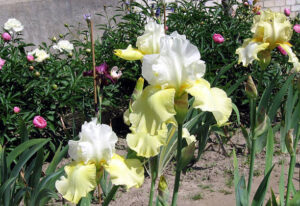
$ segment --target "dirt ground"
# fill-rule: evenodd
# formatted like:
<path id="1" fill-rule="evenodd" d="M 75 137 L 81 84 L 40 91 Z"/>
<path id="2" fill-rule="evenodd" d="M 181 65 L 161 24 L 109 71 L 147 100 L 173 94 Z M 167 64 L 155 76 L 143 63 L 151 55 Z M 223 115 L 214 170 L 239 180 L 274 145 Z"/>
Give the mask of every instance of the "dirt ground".
<path id="1" fill-rule="evenodd" d="M 214 136 L 211 142 L 207 144 L 207 149 L 204 153 L 199 161 L 189 169 L 186 173 L 181 175 L 181 182 L 179 190 L 178 202 L 178 206 L 235 206 L 235 200 L 233 174 L 233 158 L 231 154 L 233 149 L 232 145 L 238 146 L 237 155 L 239 166 L 240 175 L 244 175 L 247 183 L 247 175 L 249 171 L 249 158 L 246 154 L 245 142 L 241 133 L 239 133 L 230 139 L 232 143 L 225 145 L 225 149 L 229 156 L 227 157 L 222 154 L 220 147 L 217 142 Z M 144 206 L 148 205 L 149 192 L 150 188 L 150 180 L 149 175 L 140 189 L 133 188 L 127 191 L 121 187 L 118 191 L 115 200 L 110 203 L 111 206 Z M 272 188 L 276 196 L 279 195 L 278 188 L 281 168 L 284 161 L 285 171 L 285 186 L 287 181 L 289 159 L 289 155 L 280 153 L 279 144 L 275 144 L 273 162 L 275 166 L 272 172 L 269 187 Z M 254 181 L 252 186 L 251 201 L 255 192 L 263 178 L 265 161 L 265 151 L 256 156 L 254 171 Z M 175 177 L 175 171 L 174 164 L 171 164 L 166 170 L 164 175 L 167 181 L 170 194 L 170 203 Z M 296 159 L 296 166 L 293 180 L 295 188 L 298 190 L 300 189 L 300 155 L 298 149 Z M 126 140 L 120 138 L 116 146 L 117 152 L 122 155 L 126 155 Z M 63 205 L 61 201 L 54 203 L 54 205 Z M 279 141 L 278 134 L 275 140 Z M 269 197 L 270 189 L 269 188 L 267 196 Z M 155 195 L 154 201 L 157 199 Z M 99 204 L 91 204 L 95 206 Z M 297 147 L 300 148 L 300 143 Z M 72 205 L 68 203 L 66 205 Z"/>
<path id="2" fill-rule="evenodd" d="M 180 206 L 235 206 L 235 200 L 233 176 L 233 156 L 225 157 L 222 153 L 218 144 L 213 142 L 207 144 L 208 150 L 204 152 L 200 160 L 184 174 L 181 177 L 181 184 L 179 189 L 178 204 Z M 124 190 L 118 191 L 116 200 L 111 202 L 111 206 L 144 206 L 148 205 L 148 201 L 150 186 L 150 179 L 148 176 L 140 189 L 131 189 L 127 192 Z M 274 195 L 279 195 L 278 191 L 279 179 L 282 165 L 284 159 L 285 171 L 285 182 L 286 184 L 289 160 L 289 155 L 280 153 L 279 145 L 277 143 L 274 151 L 273 164 L 275 164 L 275 168 L 273 169 L 270 181 L 270 186 L 276 194 Z M 245 141 L 241 133 L 232 138 L 232 142 L 237 145 L 241 146 L 242 152 L 237 154 L 239 166 L 239 171 L 246 176 L 246 182 L 249 169 L 248 158 L 244 150 Z M 252 188 L 251 201 L 255 192 L 263 178 L 265 161 L 265 153 L 263 152 L 258 155 L 255 161 L 254 174 L 254 180 Z M 293 179 L 296 190 L 300 190 L 300 155 L 298 150 L 294 177 Z M 170 166 L 167 170 L 165 176 L 167 180 L 170 193 L 172 192 L 175 176 L 174 167 Z M 125 140 L 121 139 L 117 146 L 119 154 L 124 154 L 124 148 Z M 231 154 L 233 148 L 229 145 L 225 145 L 226 153 Z"/>

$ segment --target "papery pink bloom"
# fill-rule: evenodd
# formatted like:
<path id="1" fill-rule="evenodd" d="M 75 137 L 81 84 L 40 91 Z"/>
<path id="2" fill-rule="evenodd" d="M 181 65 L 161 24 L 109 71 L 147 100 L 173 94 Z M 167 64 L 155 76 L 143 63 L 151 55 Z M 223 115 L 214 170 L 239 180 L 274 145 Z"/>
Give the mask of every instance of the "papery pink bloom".
<path id="1" fill-rule="evenodd" d="M 296 26 L 295 24 L 293 28 L 296 33 L 300 33 L 300 25 L 298 24 L 296 24 Z"/>
<path id="2" fill-rule="evenodd" d="M 213 37 L 213 39 L 215 43 L 219 43 L 219 44 L 224 42 L 224 37 L 220 34 L 214 34 Z"/>
<path id="3" fill-rule="evenodd" d="M 43 129 L 44 128 L 47 126 L 47 122 L 46 121 L 43 117 L 39 116 L 35 116 L 33 120 L 33 123 L 35 127 Z"/>
<path id="4" fill-rule="evenodd" d="M 277 47 L 277 49 L 282 53 L 280 54 L 287 55 L 287 52 L 280 46 Z"/>
<path id="5" fill-rule="evenodd" d="M 30 55 L 26 55 L 28 56 L 26 57 L 29 62 L 33 62 L 34 60 L 34 56 Z"/>
<path id="6" fill-rule="evenodd" d="M 19 107 L 15 106 L 13 109 L 14 113 L 19 113 L 21 110 Z"/>
<path id="7" fill-rule="evenodd" d="M 122 76 L 122 71 L 120 70 L 119 69 L 117 66 L 115 66 L 111 69 L 110 74 L 110 75 L 112 78 L 117 80 L 118 79 Z"/>
<path id="8" fill-rule="evenodd" d="M 290 9 L 286 8 L 284 9 L 284 13 L 286 16 L 290 16 L 291 13 Z"/>
<path id="9" fill-rule="evenodd" d="M 8 42 L 9 41 L 11 40 L 11 35 L 8 33 L 6 32 L 2 34 L 2 36 L 3 40 Z"/>
<path id="10" fill-rule="evenodd" d="M 4 65 L 6 61 L 6 60 L 0 58 L 0 71 Z"/>

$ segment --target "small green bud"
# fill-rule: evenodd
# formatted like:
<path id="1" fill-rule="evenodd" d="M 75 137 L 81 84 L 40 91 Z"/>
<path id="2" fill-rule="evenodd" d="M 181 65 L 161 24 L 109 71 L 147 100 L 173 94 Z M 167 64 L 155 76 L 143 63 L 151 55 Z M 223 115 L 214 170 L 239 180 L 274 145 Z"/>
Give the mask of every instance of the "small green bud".
<path id="1" fill-rule="evenodd" d="M 254 82 L 251 76 L 252 75 L 249 75 L 247 81 L 245 85 L 245 91 L 248 97 L 249 98 L 251 99 L 255 99 L 256 98 L 258 94 L 255 83 Z"/>
<path id="2" fill-rule="evenodd" d="M 287 134 L 285 138 L 285 141 L 286 147 L 290 155 L 294 155 L 293 140 L 293 129 L 290 129 Z"/>
<path id="3" fill-rule="evenodd" d="M 55 36 L 52 38 L 53 43 L 54 42 L 58 41 L 57 40 Z"/>
<path id="4" fill-rule="evenodd" d="M 71 52 L 67 54 L 69 55 L 67 56 L 72 57 L 73 55 L 73 53 Z"/>
<path id="5" fill-rule="evenodd" d="M 69 26 L 68 24 L 64 24 L 64 25 L 67 29 Z"/>
<path id="6" fill-rule="evenodd" d="M 52 85 L 53 90 L 57 90 L 58 86 L 55 84 Z"/>
<path id="7" fill-rule="evenodd" d="M 45 81 L 48 81 L 50 79 L 47 77 L 45 77 Z"/>
<path id="8" fill-rule="evenodd" d="M 91 49 L 87 48 L 85 51 L 88 53 L 92 52 L 91 51 Z"/>
<path id="9" fill-rule="evenodd" d="M 59 34 L 59 37 L 62 38 L 63 38 L 63 34 Z"/>
<path id="10" fill-rule="evenodd" d="M 36 71 L 34 75 L 37 77 L 40 77 L 40 72 Z"/>

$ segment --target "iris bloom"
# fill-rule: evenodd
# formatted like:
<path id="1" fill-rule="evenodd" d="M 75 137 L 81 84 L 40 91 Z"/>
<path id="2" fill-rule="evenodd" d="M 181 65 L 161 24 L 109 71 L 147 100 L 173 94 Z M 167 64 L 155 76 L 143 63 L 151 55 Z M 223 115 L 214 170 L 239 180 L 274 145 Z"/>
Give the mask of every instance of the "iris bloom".
<path id="1" fill-rule="evenodd" d="M 176 31 L 169 36 L 166 35 L 160 38 L 160 49 L 159 53 L 155 54 L 144 55 L 142 67 L 142 76 L 148 81 L 149 85 L 145 88 L 141 94 L 132 104 L 131 111 L 128 115 L 128 119 L 131 125 L 130 129 L 131 133 L 127 135 L 127 141 L 128 145 L 132 150 L 136 151 L 139 156 L 148 157 L 154 156 L 158 154 L 161 146 L 165 145 L 168 131 L 166 124 L 170 123 L 177 124 L 175 116 L 178 111 L 177 106 L 180 105 L 181 100 L 189 94 L 196 98 L 192 107 L 201 109 L 203 111 L 209 111 L 213 113 L 218 125 L 224 124 L 228 119 L 232 110 L 232 106 L 231 99 L 227 97 L 226 93 L 222 90 L 218 88 L 211 88 L 210 84 L 202 78 L 205 72 L 205 62 L 200 59 L 200 53 L 196 46 L 190 43 L 184 35 L 179 35 Z"/>
<path id="2" fill-rule="evenodd" d="M 261 12 L 261 15 L 254 16 L 254 21 L 251 30 L 253 37 L 245 40 L 242 46 L 235 51 L 239 56 L 239 63 L 242 62 L 245 67 L 249 65 L 253 60 L 257 60 L 262 62 L 266 62 L 266 66 L 268 64 L 271 58 L 270 54 L 273 49 L 279 46 L 286 51 L 289 57 L 289 62 L 293 63 L 294 67 L 294 71 L 299 72 L 300 70 L 300 65 L 298 59 L 291 49 L 292 45 L 288 42 L 291 38 L 292 34 L 292 26 L 285 15 L 281 13 L 278 13 L 269 10 Z"/>
<path id="3" fill-rule="evenodd" d="M 149 54 L 155 54 L 159 53 L 160 49 L 160 38 L 164 36 L 165 36 L 164 31 L 163 25 L 158 24 L 155 22 L 151 20 L 150 22 L 145 25 L 145 31 L 143 35 L 137 38 L 137 40 L 136 45 L 138 49 L 134 49 L 130 44 L 125 50 L 119 49 L 114 50 L 115 55 L 116 55 L 126 60 L 139 60 L 143 59 L 143 56 Z"/>
<path id="4" fill-rule="evenodd" d="M 115 153 L 115 144 L 117 141 L 117 136 L 108 125 L 101 124 L 97 124 L 97 120 L 95 117 L 90 123 L 85 122 L 79 135 L 80 139 L 79 141 L 69 141 L 69 150 L 68 152 L 70 156 L 74 161 L 65 167 L 66 177 L 62 176 L 60 180 L 56 181 L 55 185 L 58 192 L 62 194 L 64 198 L 73 203 L 77 204 L 81 198 L 86 196 L 90 191 L 94 190 L 99 181 L 99 177 L 103 168 L 110 173 L 112 183 L 116 185 L 125 185 L 127 189 L 134 187 L 139 187 L 143 183 L 144 177 L 144 170 L 141 162 L 136 159 L 125 159 Z"/>

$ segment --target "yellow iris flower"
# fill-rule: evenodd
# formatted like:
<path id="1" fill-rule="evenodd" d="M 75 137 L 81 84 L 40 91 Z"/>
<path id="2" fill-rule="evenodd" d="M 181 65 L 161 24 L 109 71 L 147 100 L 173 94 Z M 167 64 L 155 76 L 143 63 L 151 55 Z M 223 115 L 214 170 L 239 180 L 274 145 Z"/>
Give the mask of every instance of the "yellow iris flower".
<path id="1" fill-rule="evenodd" d="M 131 124 L 131 133 L 127 135 L 127 141 L 128 145 L 132 150 L 136 151 L 139 156 L 148 157 L 154 156 L 158 154 L 161 146 L 166 144 L 167 130 L 166 123 L 172 123 L 176 125 L 175 114 L 176 116 L 176 105 L 184 95 L 187 99 L 187 93 L 195 97 L 193 107 L 201 109 L 203 111 L 209 111 L 213 113 L 218 125 L 224 124 L 228 119 L 231 114 L 232 108 L 231 99 L 227 97 L 226 93 L 222 90 L 218 88 L 211 88 L 209 83 L 202 78 L 205 72 L 205 65 L 204 61 L 200 60 L 200 54 L 197 48 L 188 41 L 184 35 L 179 35 L 176 31 L 169 36 L 167 35 L 160 38 L 160 53 L 156 54 L 144 55 L 143 59 L 142 72 L 143 77 L 147 80 L 150 85 L 145 88 L 140 96 L 132 103 L 131 112 L 125 115 L 127 122 Z"/>
<path id="2" fill-rule="evenodd" d="M 253 60 L 257 60 L 263 62 L 267 65 L 271 59 L 270 54 L 273 49 L 280 46 L 286 51 L 289 56 L 289 62 L 293 63 L 294 71 L 299 72 L 300 70 L 300 65 L 298 59 L 291 49 L 292 46 L 289 42 L 293 33 L 291 24 L 283 13 L 272 12 L 271 10 L 267 10 L 262 12 L 254 17 L 254 21 L 251 30 L 253 37 L 245 40 L 242 46 L 235 51 L 239 56 L 239 63 L 242 62 L 244 66 L 248 66 Z"/>
<path id="3" fill-rule="evenodd" d="M 67 177 L 62 176 L 60 180 L 56 181 L 55 185 L 58 192 L 62 194 L 64 198 L 73 203 L 77 204 L 82 197 L 86 197 L 89 192 L 95 189 L 97 184 L 99 175 L 102 169 L 104 169 L 110 174 L 112 183 L 116 185 L 125 185 L 127 189 L 128 189 L 134 186 L 137 187 L 141 186 L 144 180 L 144 169 L 142 163 L 136 159 L 126 159 L 114 153 L 115 151 L 115 144 L 117 140 L 117 136 L 108 125 L 101 124 L 97 124 L 97 120 L 95 117 L 91 122 L 87 123 L 87 122 L 82 125 L 82 129 L 79 135 L 80 139 L 79 141 L 69 141 L 69 155 L 74 161 L 64 168 Z"/>

